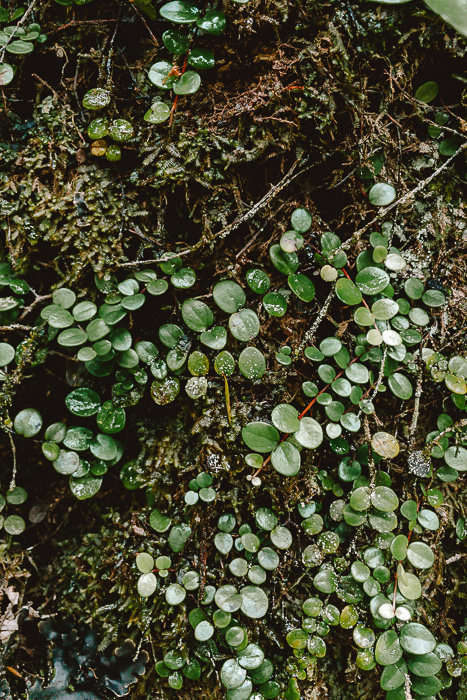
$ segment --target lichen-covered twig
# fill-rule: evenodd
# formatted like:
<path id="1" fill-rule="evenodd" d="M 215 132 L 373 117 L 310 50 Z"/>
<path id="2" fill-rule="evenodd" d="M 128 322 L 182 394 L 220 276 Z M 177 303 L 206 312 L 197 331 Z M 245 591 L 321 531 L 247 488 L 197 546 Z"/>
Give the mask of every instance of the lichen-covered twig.
<path id="1" fill-rule="evenodd" d="M 419 370 L 417 380 L 417 384 L 415 392 L 415 398 L 412 419 L 411 424 L 409 430 L 409 438 L 408 445 L 410 450 L 415 440 L 415 435 L 418 422 L 420 406 L 420 402 L 422 393 L 423 383 L 423 367 L 420 363 Z"/>
<path id="2" fill-rule="evenodd" d="M 310 345 L 314 343 L 315 339 L 315 335 L 321 323 L 326 315 L 328 309 L 331 302 L 334 297 L 335 293 L 335 286 L 333 285 L 323 305 L 311 327 L 306 332 L 302 341 L 299 346 L 295 352 L 295 356 L 298 356 L 303 350 L 306 345 Z"/>
<path id="3" fill-rule="evenodd" d="M 14 489 L 16 485 L 17 464 L 16 453 L 16 449 L 12 435 L 9 432 L 9 439 L 11 447 L 13 458 L 13 466 L 12 475 L 9 488 L 10 491 Z"/>
<path id="4" fill-rule="evenodd" d="M 385 346 L 382 357 L 381 362 L 379 375 L 370 398 L 371 401 L 373 401 L 377 394 L 382 381 L 384 376 L 384 369 L 387 353 L 387 346 Z"/>
<path id="5" fill-rule="evenodd" d="M 368 459 L 368 465 L 370 476 L 370 488 L 374 487 L 376 476 L 376 470 L 375 465 L 372 454 L 371 447 L 371 435 L 369 425 L 368 417 L 366 414 L 363 420 L 365 439 L 368 445 L 369 458 Z"/>
<path id="6" fill-rule="evenodd" d="M 438 441 L 448 433 L 456 430 L 467 425 L 467 418 L 463 418 L 465 419 L 461 419 L 452 425 L 446 428 L 434 438 L 433 442 L 437 442 Z"/>

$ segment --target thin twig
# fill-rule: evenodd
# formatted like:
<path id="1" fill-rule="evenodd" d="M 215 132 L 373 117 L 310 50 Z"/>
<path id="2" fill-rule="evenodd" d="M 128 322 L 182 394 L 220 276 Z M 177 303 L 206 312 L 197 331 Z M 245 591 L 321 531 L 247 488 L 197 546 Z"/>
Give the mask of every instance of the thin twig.
<path id="1" fill-rule="evenodd" d="M 107 74 L 106 87 L 109 91 L 112 86 L 112 59 L 114 47 L 114 44 L 119 25 L 119 20 L 121 11 L 121 7 L 118 14 L 117 20 L 113 34 L 110 41 L 109 51 L 107 59 L 107 63 L 106 68 Z"/>
<path id="2" fill-rule="evenodd" d="M 311 327 L 306 332 L 302 341 L 295 352 L 295 356 L 298 356 L 303 350 L 306 345 L 312 345 L 315 341 L 315 334 L 324 318 L 325 317 L 331 302 L 335 295 L 335 286 L 333 285 L 323 305 Z"/>
<path id="3" fill-rule="evenodd" d="M 465 419 L 461 419 L 452 425 L 446 428 L 434 438 L 432 442 L 436 442 L 438 441 L 447 434 L 467 425 L 467 418 L 463 418 Z"/>
<path id="4" fill-rule="evenodd" d="M 376 470 L 375 465 L 372 454 L 371 445 L 371 435 L 369 425 L 368 417 L 369 416 L 365 415 L 363 422 L 365 437 L 368 444 L 368 449 L 369 455 L 368 464 L 370 475 L 370 488 L 374 487 L 376 476 Z"/>
<path id="5" fill-rule="evenodd" d="M 370 400 L 373 401 L 377 394 L 382 381 L 384 376 L 384 369 L 387 353 L 387 346 L 385 346 L 382 357 L 381 362 L 379 375 L 372 394 L 370 397 Z"/>
<path id="6" fill-rule="evenodd" d="M 50 32 L 48 32 L 48 37 L 63 30 L 71 27 L 73 28 L 79 25 L 97 24 L 118 22 L 118 18 L 113 18 L 109 19 L 105 19 L 83 20 L 73 20 L 61 26 Z"/>
<path id="7" fill-rule="evenodd" d="M 1 332 L 20 330 L 28 331 L 32 331 L 34 327 L 25 325 L 19 324 L 12 324 L 8 326 L 1 326 L 0 329 Z"/>
<path id="8" fill-rule="evenodd" d="M 409 430 L 409 435 L 408 446 L 409 450 L 411 449 L 415 440 L 415 435 L 417 427 L 419 415 L 420 407 L 420 402 L 422 393 L 423 381 L 423 367 L 421 362 L 419 366 L 419 371 L 417 379 L 417 384 L 415 392 L 415 399 L 413 411 L 412 419 Z"/>
<path id="9" fill-rule="evenodd" d="M 13 466 L 12 477 L 10 483 L 9 489 L 10 491 L 14 489 L 16 485 L 17 464 L 16 453 L 16 449 L 12 435 L 9 432 L 9 438 L 12 451 L 13 459 Z"/>
<path id="10" fill-rule="evenodd" d="M 153 42 L 158 49 L 159 47 L 159 43 L 155 36 L 151 30 L 144 16 L 140 10 L 132 3 L 131 6 L 132 8 L 139 17 L 145 26 L 147 30 L 150 35 Z"/>
<path id="11" fill-rule="evenodd" d="M 405 676 L 404 690 L 405 696 L 405 700 L 413 700 L 413 697 L 411 693 L 411 684 L 410 675 L 407 673 Z"/>
<path id="12" fill-rule="evenodd" d="M 23 312 L 19 318 L 19 320 L 21 320 L 33 310 L 37 304 L 47 299 L 52 298 L 52 294 L 47 294 L 49 295 L 36 295 L 35 299 L 29 306 L 25 308 Z"/>

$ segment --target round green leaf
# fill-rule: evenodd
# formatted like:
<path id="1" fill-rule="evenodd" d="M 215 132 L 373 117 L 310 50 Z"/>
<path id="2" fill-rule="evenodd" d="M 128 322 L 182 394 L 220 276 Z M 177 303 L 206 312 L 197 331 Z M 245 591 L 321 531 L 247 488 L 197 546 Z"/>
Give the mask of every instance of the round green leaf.
<path id="1" fill-rule="evenodd" d="M 257 524 L 261 529 L 269 531 L 273 530 L 276 526 L 278 521 L 277 517 L 270 508 L 259 507 L 255 514 L 255 519 Z"/>
<path id="2" fill-rule="evenodd" d="M 431 652 L 429 653 L 420 655 L 408 656 L 407 661 L 408 666 L 411 672 L 420 677 L 429 677 L 433 676 L 441 670 L 442 666 L 442 661 L 436 653 Z"/>
<path id="3" fill-rule="evenodd" d="M 144 574 L 151 572 L 154 567 L 154 559 L 150 554 L 145 552 L 137 553 L 136 560 L 136 565 L 139 571 Z"/>
<path id="4" fill-rule="evenodd" d="M 226 329 L 221 326 L 214 326 L 208 330 L 201 333 L 199 337 L 201 343 L 212 349 L 217 350 L 222 350 L 225 346 L 227 342 L 227 333 Z"/>
<path id="5" fill-rule="evenodd" d="M 226 17 L 224 13 L 216 10 L 208 10 L 204 15 L 197 20 L 197 26 L 204 31 L 215 36 L 222 34 L 226 25 Z"/>
<path id="6" fill-rule="evenodd" d="M 52 296 L 53 300 L 53 303 L 66 309 L 70 308 L 74 303 L 76 299 L 76 294 L 72 290 L 65 288 L 61 288 L 54 291 Z"/>
<path id="7" fill-rule="evenodd" d="M 303 417 L 300 421 L 300 427 L 294 434 L 294 438 L 304 447 L 310 449 L 315 449 L 323 442 L 323 431 L 319 423 L 315 419 L 308 417 Z"/>
<path id="8" fill-rule="evenodd" d="M 205 303 L 195 299 L 188 299 L 183 304 L 181 309 L 183 320 L 190 329 L 197 332 L 202 332 L 212 325 L 213 321 L 213 314 L 210 308 Z"/>
<path id="9" fill-rule="evenodd" d="M 279 441 L 279 433 L 275 427 L 264 422 L 256 421 L 247 424 L 242 430 L 242 437 L 246 445 L 251 449 L 257 452 L 263 453 L 272 452 L 275 448 Z"/>
<path id="10" fill-rule="evenodd" d="M 262 353 L 257 349 L 253 347 L 246 347 L 241 353 L 238 360 L 238 365 L 241 372 L 244 376 L 250 379 L 262 377 L 266 370 L 266 362 Z"/>
<path id="11" fill-rule="evenodd" d="M 369 487 L 359 487 L 352 492 L 350 499 L 350 505 L 354 510 L 359 511 L 365 511 L 369 508 L 370 504 L 370 491 Z"/>
<path id="12" fill-rule="evenodd" d="M 203 48 L 196 48 L 189 52 L 188 60 L 188 64 L 197 70 L 203 70 L 213 68 L 215 64 L 215 60 L 212 52 L 207 49 Z"/>
<path id="13" fill-rule="evenodd" d="M 453 469 L 460 471 L 467 471 L 467 449 L 463 447 L 459 446 L 451 446 L 444 452 L 444 459 L 447 465 Z"/>
<path id="14" fill-rule="evenodd" d="M 387 206 L 395 201 L 397 195 L 395 189 L 392 185 L 385 183 L 377 183 L 370 189 L 368 197 L 369 197 L 369 202 L 374 206 Z"/>
<path id="15" fill-rule="evenodd" d="M 217 374 L 223 375 L 227 377 L 232 375 L 235 369 L 235 361 L 232 355 L 227 351 L 221 351 L 216 357 L 214 361 L 214 368 Z"/>
<path id="16" fill-rule="evenodd" d="M 290 288 L 299 299 L 307 303 L 312 301 L 315 295 L 315 288 L 313 283 L 305 274 L 290 274 L 288 277 L 288 284 Z"/>
<path id="17" fill-rule="evenodd" d="M 299 264 L 299 260 L 297 255 L 295 252 L 289 253 L 284 252 L 278 244 L 275 244 L 270 247 L 269 252 L 271 260 L 274 266 L 280 272 L 286 275 L 294 274 L 298 268 Z"/>
<path id="18" fill-rule="evenodd" d="M 266 593 L 259 586 L 246 586 L 241 589 L 240 594 L 242 599 L 241 608 L 242 612 L 248 617 L 254 619 L 263 618 L 266 614 L 268 609 L 269 603 Z"/>
<path id="19" fill-rule="evenodd" d="M 179 523 L 171 528 L 168 539 L 168 543 L 170 547 L 174 553 L 178 553 L 182 551 L 188 539 L 191 535 L 192 531 L 190 527 L 184 523 Z"/>
<path id="20" fill-rule="evenodd" d="M 335 573 L 332 569 L 324 569 L 314 576 L 313 582 L 316 589 L 322 592 L 328 594 L 335 592 L 337 588 L 337 581 Z"/>
<path id="21" fill-rule="evenodd" d="M 229 319 L 229 327 L 233 336 L 238 340 L 245 342 L 253 339 L 259 333 L 260 327 L 260 322 L 255 312 L 249 309 L 242 309 L 239 311 L 231 315 Z"/>
<path id="22" fill-rule="evenodd" d="M 165 599 L 168 604 L 173 606 L 178 605 L 183 602 L 186 596 L 186 591 L 184 587 L 179 584 L 175 583 L 169 585 L 165 593 Z"/>
<path id="23" fill-rule="evenodd" d="M 18 40 L 14 40 L 6 46 L 6 50 L 10 53 L 20 55 L 31 53 L 34 49 L 32 42 L 26 41 L 20 39 Z"/>
<path id="24" fill-rule="evenodd" d="M 162 39 L 164 44 L 168 50 L 172 53 L 176 55 L 182 55 L 186 53 L 189 49 L 190 41 L 189 37 L 181 32 L 176 30 L 169 29 L 162 34 Z"/>
<path id="25" fill-rule="evenodd" d="M 90 451 L 97 459 L 101 459 L 104 461 L 111 461 L 115 459 L 118 451 L 117 444 L 113 438 L 108 435 L 99 433 L 94 437 L 89 446 Z"/>
<path id="26" fill-rule="evenodd" d="M 54 468 L 58 473 L 62 474 L 71 475 L 78 469 L 80 461 L 79 455 L 75 452 L 72 451 L 60 450 L 59 456 L 57 458 L 53 463 Z"/>
<path id="27" fill-rule="evenodd" d="M 413 388 L 411 383 L 406 376 L 399 372 L 395 372 L 388 377 L 388 383 L 389 387 L 396 397 L 405 400 L 411 399 L 413 392 Z"/>
<path id="28" fill-rule="evenodd" d="M 393 630 L 386 630 L 378 639 L 375 648 L 375 658 L 378 663 L 383 666 L 387 666 L 396 663 L 401 657 L 403 652 L 400 645 L 398 634 Z"/>
<path id="29" fill-rule="evenodd" d="M 403 596 L 409 600 L 415 600 L 421 597 L 421 584 L 417 576 L 411 573 L 404 572 L 404 576 L 400 577 L 398 581 L 399 589 Z"/>
<path id="30" fill-rule="evenodd" d="M 61 332 L 57 337 L 57 341 L 61 346 L 66 347 L 74 347 L 85 344 L 88 340 L 87 333 L 83 329 L 77 328 L 70 328 Z"/>
<path id="31" fill-rule="evenodd" d="M 407 556 L 410 562 L 415 568 L 424 569 L 430 568 L 434 562 L 435 556 L 431 548 L 426 544 L 422 542 L 412 542 L 409 546 L 407 552 Z"/>
<path id="32" fill-rule="evenodd" d="M 199 88 L 201 84 L 201 77 L 197 72 L 193 71 L 186 71 L 173 85 L 173 90 L 176 95 L 183 95 L 194 94 Z"/>
<path id="33" fill-rule="evenodd" d="M 2 342 L 0 344 L 0 367 L 4 367 L 10 363 L 14 359 L 15 355 L 15 348 L 8 343 Z"/>
<path id="34" fill-rule="evenodd" d="M 373 435 L 371 444 L 374 451 L 385 459 L 393 459 L 399 454 L 399 442 L 391 434 L 384 432 L 378 432 Z"/>
<path id="35" fill-rule="evenodd" d="M 215 285 L 213 289 L 213 297 L 215 302 L 221 309 L 227 313 L 232 314 L 236 312 L 244 306 L 246 299 L 245 293 L 241 286 L 235 282 L 230 280 L 223 280 Z"/>
<path id="36" fill-rule="evenodd" d="M 14 422 L 14 428 L 17 433 L 26 437 L 32 437 L 38 434 L 42 426 L 42 416 L 35 408 L 31 408 L 21 410 L 15 417 Z"/>
<path id="37" fill-rule="evenodd" d="M 22 533 L 26 528 L 26 524 L 23 518 L 17 515 L 8 515 L 3 522 L 3 527 L 8 534 L 13 535 L 18 535 Z"/>
<path id="38" fill-rule="evenodd" d="M 372 304 L 371 311 L 372 315 L 378 320 L 382 321 L 391 319 L 399 313 L 399 307 L 397 303 L 391 299 L 384 298 L 376 301 Z"/>
<path id="39" fill-rule="evenodd" d="M 400 643 L 403 649 L 407 652 L 418 656 L 430 653 L 436 648 L 436 640 L 432 633 L 423 625 L 419 623 L 407 623 L 402 628 L 400 632 Z"/>
<path id="40" fill-rule="evenodd" d="M 14 72 L 13 68 L 10 64 L 6 63 L 0 63 L 0 86 L 5 86 L 9 84 L 13 80 Z"/>
<path id="41" fill-rule="evenodd" d="M 17 486 L 12 489 L 6 492 L 5 497 L 7 503 L 14 505 L 19 505 L 23 503 L 27 500 L 27 494 L 26 490 Z M 0 511 L 2 508 L 0 504 Z"/>
<path id="42" fill-rule="evenodd" d="M 364 627 L 362 624 L 357 624 L 353 630 L 353 637 L 355 644 L 359 647 L 364 649 L 368 649 L 372 647 L 375 641 L 375 635 L 372 629 L 368 627 Z"/>
<path id="43" fill-rule="evenodd" d="M 433 81 L 429 81 L 419 86 L 415 93 L 415 99 L 428 104 L 434 100 L 438 94 L 439 90 L 439 87 L 437 83 Z"/>
<path id="44" fill-rule="evenodd" d="M 242 597 L 234 586 L 230 585 L 220 586 L 216 592 L 214 600 L 218 607 L 223 611 L 227 613 L 233 613 L 240 609 L 242 602 Z"/>
<path id="45" fill-rule="evenodd" d="M 422 298 L 423 303 L 430 307 L 434 307 L 434 308 L 443 306 L 446 302 L 446 298 L 442 291 L 434 289 L 430 289 L 423 293 Z"/>
<path id="46" fill-rule="evenodd" d="M 337 280 L 335 289 L 337 297 L 345 304 L 352 305 L 358 305 L 362 300 L 362 294 L 359 288 L 350 280 L 345 277 L 342 277 Z"/>
<path id="47" fill-rule="evenodd" d="M 220 678 L 221 682 L 228 690 L 237 688 L 242 685 L 246 678 L 247 672 L 240 664 L 237 659 L 229 659 L 224 662 L 220 672 Z"/>
<path id="48" fill-rule="evenodd" d="M 81 417 L 88 417 L 97 413 L 101 405 L 101 401 L 99 395 L 94 391 L 88 388 L 81 387 L 71 392 L 65 399 L 65 403 L 70 412 Z"/>
<path id="49" fill-rule="evenodd" d="M 109 136 L 118 142 L 127 142 L 133 137 L 134 133 L 134 129 L 131 123 L 127 120 L 119 118 L 112 121 L 109 127 Z"/>
<path id="50" fill-rule="evenodd" d="M 165 4 L 159 10 L 161 16 L 165 19 L 174 23 L 181 24 L 188 24 L 196 22 L 201 13 L 201 11 L 193 3 L 182 0 L 175 0 Z"/>
<path id="51" fill-rule="evenodd" d="M 215 534 L 214 540 L 214 544 L 216 548 L 221 554 L 226 555 L 230 552 L 233 546 L 233 539 L 231 534 L 226 532 L 221 532 Z"/>
<path id="52" fill-rule="evenodd" d="M 370 266 L 361 270 L 357 275 L 355 282 L 360 291 L 364 294 L 373 295 L 380 293 L 389 285 L 389 275 L 383 269 Z"/>
<path id="53" fill-rule="evenodd" d="M 292 433 L 298 430 L 300 426 L 300 422 L 298 419 L 298 410 L 289 404 L 279 404 L 272 410 L 271 417 L 273 424 L 279 431 L 287 433 Z"/>
<path id="54" fill-rule="evenodd" d="M 246 280 L 248 285 L 252 291 L 258 294 L 264 294 L 269 290 L 271 282 L 267 274 L 262 270 L 258 268 L 250 268 L 246 273 Z"/>
<path id="55" fill-rule="evenodd" d="M 171 518 L 161 513 L 158 509 L 153 509 L 150 515 L 150 524 L 153 529 L 157 532 L 162 533 L 166 532 L 169 528 L 171 524 Z"/>
<path id="56" fill-rule="evenodd" d="M 271 455 L 271 463 L 276 471 L 285 476 L 293 476 L 297 474 L 300 468 L 301 460 L 300 453 L 294 445 L 287 441 L 285 441 L 277 446 Z"/>
<path id="57" fill-rule="evenodd" d="M 407 537 L 404 535 L 397 535 L 392 541 L 390 547 L 391 552 L 395 559 L 399 561 L 403 561 L 406 557 L 407 553 L 408 541 Z"/>
<path id="58" fill-rule="evenodd" d="M 156 576 L 152 573 L 147 573 L 140 576 L 137 584 L 137 588 L 138 592 L 141 597 L 148 597 L 154 593 L 157 588 L 157 580 Z"/>
<path id="59" fill-rule="evenodd" d="M 438 530 L 440 525 L 438 516 L 435 512 L 427 509 L 422 509 L 418 514 L 417 519 L 419 523 L 423 528 L 434 531 Z"/>
<path id="60" fill-rule="evenodd" d="M 283 251 L 287 253 L 295 252 L 303 247 L 304 243 L 304 239 L 302 235 L 294 230 L 292 230 L 284 233 L 281 237 L 280 242 L 280 246 Z"/>
<path id="61" fill-rule="evenodd" d="M 302 208 L 298 208 L 293 211 L 291 218 L 291 224 L 294 229 L 299 233 L 303 233 L 307 232 L 310 228 L 312 223 L 312 218 L 310 214 L 306 209 Z"/>
<path id="62" fill-rule="evenodd" d="M 389 665 L 384 668 L 380 680 L 380 685 L 383 690 L 390 691 L 399 688 L 405 684 L 406 676 L 408 669 L 404 661 L 401 659 L 394 664 Z"/>
<path id="63" fill-rule="evenodd" d="M 416 278 L 410 278 L 405 281 L 404 286 L 405 292 L 409 298 L 413 300 L 417 300 L 421 298 L 424 291 L 424 283 L 420 279 Z"/>
<path id="64" fill-rule="evenodd" d="M 371 494 L 371 501 L 374 507 L 381 511 L 388 512 L 396 510 L 399 504 L 399 500 L 395 492 L 390 488 L 383 486 L 377 486 Z"/>
<path id="65" fill-rule="evenodd" d="M 288 549 L 292 545 L 293 539 L 292 534 L 288 528 L 282 526 L 278 526 L 272 530 L 270 534 L 271 540 L 275 547 L 279 549 Z"/>
<path id="66" fill-rule="evenodd" d="M 172 69 L 172 65 L 165 61 L 160 61 L 153 64 L 148 71 L 148 78 L 152 83 L 161 89 L 167 90 L 171 88 L 175 80 L 173 76 L 168 77 Z"/>
<path id="67" fill-rule="evenodd" d="M 153 103 L 148 111 L 144 115 L 144 120 L 152 124 L 159 124 L 165 122 L 170 116 L 171 110 L 170 106 L 162 102 L 158 101 Z"/>
<path id="68" fill-rule="evenodd" d="M 107 106 L 110 102 L 111 98 L 111 95 L 109 91 L 101 88 L 95 88 L 90 90 L 84 95 L 82 103 L 85 109 L 93 110 L 97 110 Z"/>
<path id="69" fill-rule="evenodd" d="M 238 651 L 238 660 L 240 665 L 244 668 L 248 670 L 252 670 L 257 669 L 261 666 L 264 660 L 264 653 L 260 647 L 256 644 L 250 643 L 243 649 Z"/>
<path id="70" fill-rule="evenodd" d="M 49 325 L 53 328 L 60 329 L 66 328 L 70 326 L 74 323 L 74 319 L 72 315 L 69 311 L 58 305 L 53 305 L 50 311 L 47 316 L 47 321 Z"/>

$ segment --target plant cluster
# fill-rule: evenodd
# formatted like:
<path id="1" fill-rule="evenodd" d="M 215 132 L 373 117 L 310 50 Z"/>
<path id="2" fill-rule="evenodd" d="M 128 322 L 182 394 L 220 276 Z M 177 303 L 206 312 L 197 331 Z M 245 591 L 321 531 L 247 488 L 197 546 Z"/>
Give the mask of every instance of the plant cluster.
<path id="1" fill-rule="evenodd" d="M 308 403 L 301 412 L 291 403 L 278 402 L 267 417 L 244 423 L 240 436 L 249 450 L 244 464 L 255 471 L 246 478 L 254 490 L 263 485 L 259 475 L 269 464 L 284 481 L 298 477 L 307 454 L 324 448 L 333 467 L 316 472 L 322 498 L 298 504 L 300 538 L 306 542 L 301 555 L 303 573 L 315 592 L 299 604 L 303 616 L 291 618 L 287 641 L 293 653 L 286 666 L 291 677 L 286 698 L 299 697 L 297 683 L 326 651 L 326 638 L 334 626 L 351 631 L 358 669 L 382 668 L 380 683 L 389 700 L 403 699 L 408 685 L 417 696 L 436 695 L 462 667 L 463 660 L 419 621 L 416 603 L 435 560 L 435 552 L 423 539 L 441 528 L 437 510 L 443 506 L 442 483 L 455 481 L 467 468 L 465 421 L 457 416 L 465 411 L 467 360 L 461 355 L 446 356 L 428 347 L 428 332 L 448 299 L 443 288 L 412 275 L 402 251 L 393 245 L 391 224 L 369 234 L 369 246 L 359 252 L 350 275 L 348 257 L 335 233 L 323 232 L 313 261 L 335 302 L 347 311 L 350 345 L 335 334 L 295 350 L 282 345 L 275 355 L 278 371 L 286 372 L 290 366 L 304 366 L 303 396 Z M 233 279 L 220 279 L 209 296 L 217 310 L 216 320 L 211 305 L 191 295 L 178 302 L 180 317 L 153 329 L 149 340 L 135 339 L 131 331 L 141 307 L 164 299 L 169 289 L 185 295 L 196 284 L 196 273 L 176 257 L 159 265 L 163 279 L 152 269 L 135 272 L 120 282 L 114 275 L 96 279 L 97 292 L 106 296 L 100 305 L 64 287 L 53 292 L 52 303 L 43 308 L 37 323 L 47 323 L 48 341 L 72 352 L 96 381 L 112 376 L 111 397 L 103 401 L 91 385 L 75 388 L 65 399 L 66 408 L 83 424 L 54 423 L 46 428 L 41 451 L 59 473 L 70 475 L 70 490 L 79 500 L 93 496 L 101 487 L 103 474 L 123 457 L 124 446 L 113 434 L 125 435 L 126 409 L 138 403 L 152 374 L 151 397 L 160 406 L 176 401 L 183 380 L 187 396 L 200 402 L 207 393 L 210 365 L 224 379 L 227 416 L 232 420 L 227 379 L 238 368 L 244 379 L 259 382 L 267 370 L 267 358 L 257 346 L 265 319 L 282 319 L 292 302 L 305 306 L 315 299 L 315 285 L 300 269 L 299 254 L 313 220 L 308 211 L 296 208 L 291 217 L 291 228 L 268 248 L 271 265 L 287 282 L 274 282 L 261 266 L 245 272 L 246 288 Z M 213 543 L 224 576 L 205 585 L 205 571 L 188 566 L 182 552 L 193 533 L 189 512 L 214 504 L 218 491 L 209 472 L 201 472 L 187 484 L 184 516 L 176 521 L 162 508 L 153 508 L 148 521 L 159 537 L 157 549 L 140 552 L 135 561 L 139 574 L 137 590 L 142 599 L 163 595 L 168 611 L 183 605 L 188 615 L 196 648 L 195 658 L 170 649 L 155 668 L 174 690 L 181 687 L 184 679 L 198 679 L 204 664 L 223 657 L 219 676 L 230 700 L 254 697 L 277 697 L 284 686 L 272 677 L 274 667 L 249 629 L 248 620 L 266 619 L 270 608 L 270 578 L 281 567 L 281 559 L 294 544 L 294 533 L 269 506 L 256 509 L 253 526 L 227 511 L 219 516 Z M 400 500 L 386 466 L 399 455 L 402 441 L 383 429 L 370 433 L 369 423 L 383 394 L 403 403 L 411 400 L 424 376 L 444 388 L 445 408 L 438 417 L 438 429 L 427 435 L 425 450 L 411 450 L 412 433 L 406 436 L 409 472 L 414 478 L 411 497 Z M 27 438 L 38 436 L 43 424 L 39 410 L 27 407 L 16 415 L 13 430 Z M 395 199 L 394 187 L 381 181 L 368 187 L 373 206 L 386 206 Z M 128 489 L 145 484 L 137 459 L 123 465 L 119 478 Z M 370 545 L 356 550 L 352 542 L 363 537 Z M 18 502 L 18 486 L 6 497 L 12 504 Z M 457 531 L 464 537 L 464 520 L 458 519 Z M 89 426 L 94 419 L 99 432 Z"/>

